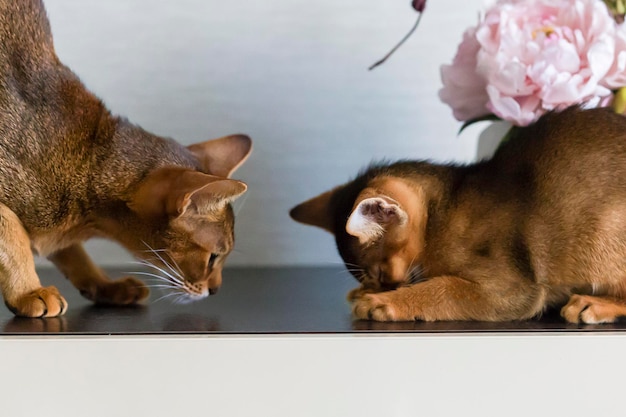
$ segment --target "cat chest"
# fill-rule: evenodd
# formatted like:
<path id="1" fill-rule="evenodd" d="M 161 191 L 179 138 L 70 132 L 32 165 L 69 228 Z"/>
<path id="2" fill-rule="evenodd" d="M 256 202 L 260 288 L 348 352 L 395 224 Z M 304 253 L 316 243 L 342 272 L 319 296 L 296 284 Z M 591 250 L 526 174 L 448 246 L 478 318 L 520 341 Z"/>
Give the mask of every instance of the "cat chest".
<path id="1" fill-rule="evenodd" d="M 65 224 L 54 228 L 43 230 L 40 229 L 33 231 L 29 234 L 31 239 L 31 247 L 34 252 L 41 256 L 47 256 L 55 252 L 86 240 L 97 235 L 94 228 L 87 224 Z"/>

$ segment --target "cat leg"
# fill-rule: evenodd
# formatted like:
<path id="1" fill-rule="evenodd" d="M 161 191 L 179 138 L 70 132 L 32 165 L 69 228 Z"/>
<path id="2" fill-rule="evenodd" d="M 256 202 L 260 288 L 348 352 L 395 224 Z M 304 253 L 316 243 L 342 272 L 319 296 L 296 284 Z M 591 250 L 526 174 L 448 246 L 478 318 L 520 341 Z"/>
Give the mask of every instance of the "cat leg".
<path id="1" fill-rule="evenodd" d="M 72 283 L 84 297 L 98 304 L 115 305 L 126 305 L 135 304 L 147 298 L 150 290 L 138 279 L 131 277 L 127 277 L 116 280 L 110 280 L 100 268 L 95 265 L 81 244 L 76 244 L 58 251 L 48 257 L 55 265 Z"/>
<path id="2" fill-rule="evenodd" d="M 613 322 L 619 317 L 626 316 L 626 302 L 615 298 L 573 294 L 570 298 L 569 301 L 561 310 L 561 316 L 571 323 L 578 323 L 580 322 L 588 324 L 607 323 Z"/>
<path id="3" fill-rule="evenodd" d="M 42 288 L 36 271 L 29 237 L 17 215 L 5 205 L 0 203 L 0 287 L 6 305 L 15 315 L 27 317 L 52 317 L 64 314 L 67 309 L 67 303 L 54 286 Z"/>
<path id="4" fill-rule="evenodd" d="M 372 319 L 378 321 L 402 321 L 423 320 L 427 321 L 448 320 L 502 321 L 529 318 L 537 314 L 543 307 L 543 299 L 539 290 L 530 284 L 522 288 L 517 288 L 502 286 L 494 287 L 492 281 L 484 286 L 478 283 L 452 276 L 440 276 L 412 285 L 385 292 L 364 295 L 354 302 L 352 310 L 355 317 L 359 319 Z"/>

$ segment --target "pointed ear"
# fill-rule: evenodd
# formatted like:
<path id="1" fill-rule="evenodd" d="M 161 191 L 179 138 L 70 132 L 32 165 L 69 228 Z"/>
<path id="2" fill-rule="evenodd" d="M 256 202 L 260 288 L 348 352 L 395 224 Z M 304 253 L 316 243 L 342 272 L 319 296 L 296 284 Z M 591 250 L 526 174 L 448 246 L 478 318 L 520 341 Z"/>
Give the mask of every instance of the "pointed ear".
<path id="1" fill-rule="evenodd" d="M 334 234 L 334 220 L 330 208 L 330 201 L 335 192 L 342 187 L 338 187 L 326 192 L 304 202 L 291 209 L 289 213 L 292 219 L 301 223 L 319 227 L 329 232 Z"/>
<path id="2" fill-rule="evenodd" d="M 201 175 L 205 175 L 209 177 L 218 178 L 216 181 L 210 181 L 205 185 L 194 189 L 186 193 L 182 201 L 177 208 L 177 212 L 180 216 L 186 213 L 205 214 L 217 209 L 219 209 L 230 203 L 242 195 L 247 189 L 246 184 L 240 181 L 213 176 L 200 173 L 195 173 Z"/>
<path id="3" fill-rule="evenodd" d="M 388 229 L 391 225 L 404 225 L 408 219 L 408 215 L 395 200 L 385 196 L 379 196 L 364 199 L 358 203 L 348 219 L 346 226 L 347 233 L 358 238 L 362 244 L 381 237 Z"/>
<path id="4" fill-rule="evenodd" d="M 252 146 L 252 140 L 246 135 L 237 134 L 216 139 L 188 146 L 187 149 L 200 161 L 204 172 L 221 177 L 228 178 L 237 168 L 243 164 L 251 152 Z"/>
<path id="5" fill-rule="evenodd" d="M 151 217 L 172 216 L 176 217 L 184 214 L 192 209 L 196 212 L 203 213 L 222 206 L 232 201 L 245 192 L 247 187 L 243 182 L 232 180 L 195 171 L 176 167 L 166 167 L 155 170 L 146 177 L 131 196 L 127 204 L 130 209 L 137 213 Z"/>

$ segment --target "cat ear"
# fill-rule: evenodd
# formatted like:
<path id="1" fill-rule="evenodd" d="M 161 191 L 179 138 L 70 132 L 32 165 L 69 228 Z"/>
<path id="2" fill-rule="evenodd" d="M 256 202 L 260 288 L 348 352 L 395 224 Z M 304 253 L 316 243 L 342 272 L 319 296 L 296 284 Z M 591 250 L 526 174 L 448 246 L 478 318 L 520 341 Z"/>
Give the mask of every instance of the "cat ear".
<path id="1" fill-rule="evenodd" d="M 243 164 L 251 152 L 252 146 L 252 141 L 247 135 L 237 134 L 216 139 L 188 146 L 187 149 L 200 161 L 204 172 L 221 177 L 228 178 L 237 168 Z"/>
<path id="2" fill-rule="evenodd" d="M 408 218 L 407 214 L 395 200 L 385 196 L 367 198 L 361 201 L 352 212 L 347 222 L 346 227 L 347 233 L 358 238 L 361 244 L 381 237 L 391 225 L 402 225 L 406 223 Z"/>
<path id="3" fill-rule="evenodd" d="M 289 214 L 293 220 L 306 224 L 319 227 L 334 234 L 334 219 L 330 210 L 330 202 L 332 195 L 341 187 L 337 187 L 318 196 L 304 202 L 291 209 Z"/>
<path id="4" fill-rule="evenodd" d="M 204 175 L 218 179 L 214 181 L 212 180 L 204 185 L 192 186 L 184 194 L 182 199 L 179 197 L 175 199 L 176 205 L 176 210 L 175 214 L 180 215 L 187 213 L 203 214 L 222 207 L 238 198 L 247 190 L 247 185 L 240 181 L 213 176 L 200 173 L 195 174 Z M 199 179 L 200 183 L 203 180 Z"/>
<path id="5" fill-rule="evenodd" d="M 165 215 L 178 217 L 192 210 L 201 214 L 220 207 L 234 200 L 246 191 L 247 186 L 242 182 L 186 169 L 171 167 L 157 169 L 148 175 L 133 194 L 127 204 L 131 210 L 141 214 L 153 217 L 157 217 Z"/>

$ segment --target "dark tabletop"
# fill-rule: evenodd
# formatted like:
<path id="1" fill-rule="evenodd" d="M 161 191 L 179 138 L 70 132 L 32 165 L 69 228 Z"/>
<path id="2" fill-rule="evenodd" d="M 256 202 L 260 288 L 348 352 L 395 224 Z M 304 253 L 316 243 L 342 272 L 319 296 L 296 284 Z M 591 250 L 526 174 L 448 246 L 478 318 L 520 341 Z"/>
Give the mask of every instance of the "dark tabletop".
<path id="1" fill-rule="evenodd" d="M 149 302 L 144 306 L 122 308 L 95 306 L 80 296 L 77 290 L 54 269 L 42 269 L 38 271 L 44 285 L 56 285 L 69 303 L 68 312 L 63 317 L 40 319 L 15 318 L 4 306 L 0 307 L 0 335 L 51 334 L 83 335 L 162 334 L 283 334 L 334 333 L 400 333 L 535 332 L 558 331 L 566 332 L 589 331 L 626 331 L 626 321 L 607 325 L 568 325 L 555 313 L 547 313 L 540 319 L 527 321 L 496 323 L 472 322 L 417 322 L 383 323 L 353 320 L 345 297 L 348 291 L 356 286 L 356 282 L 344 269 L 330 268 L 229 268 L 224 273 L 224 283 L 219 293 L 197 302 L 185 305 L 174 304 L 166 299 L 158 300 L 164 294 L 154 289 Z M 122 270 L 108 269 L 112 277 L 123 275 Z"/>

